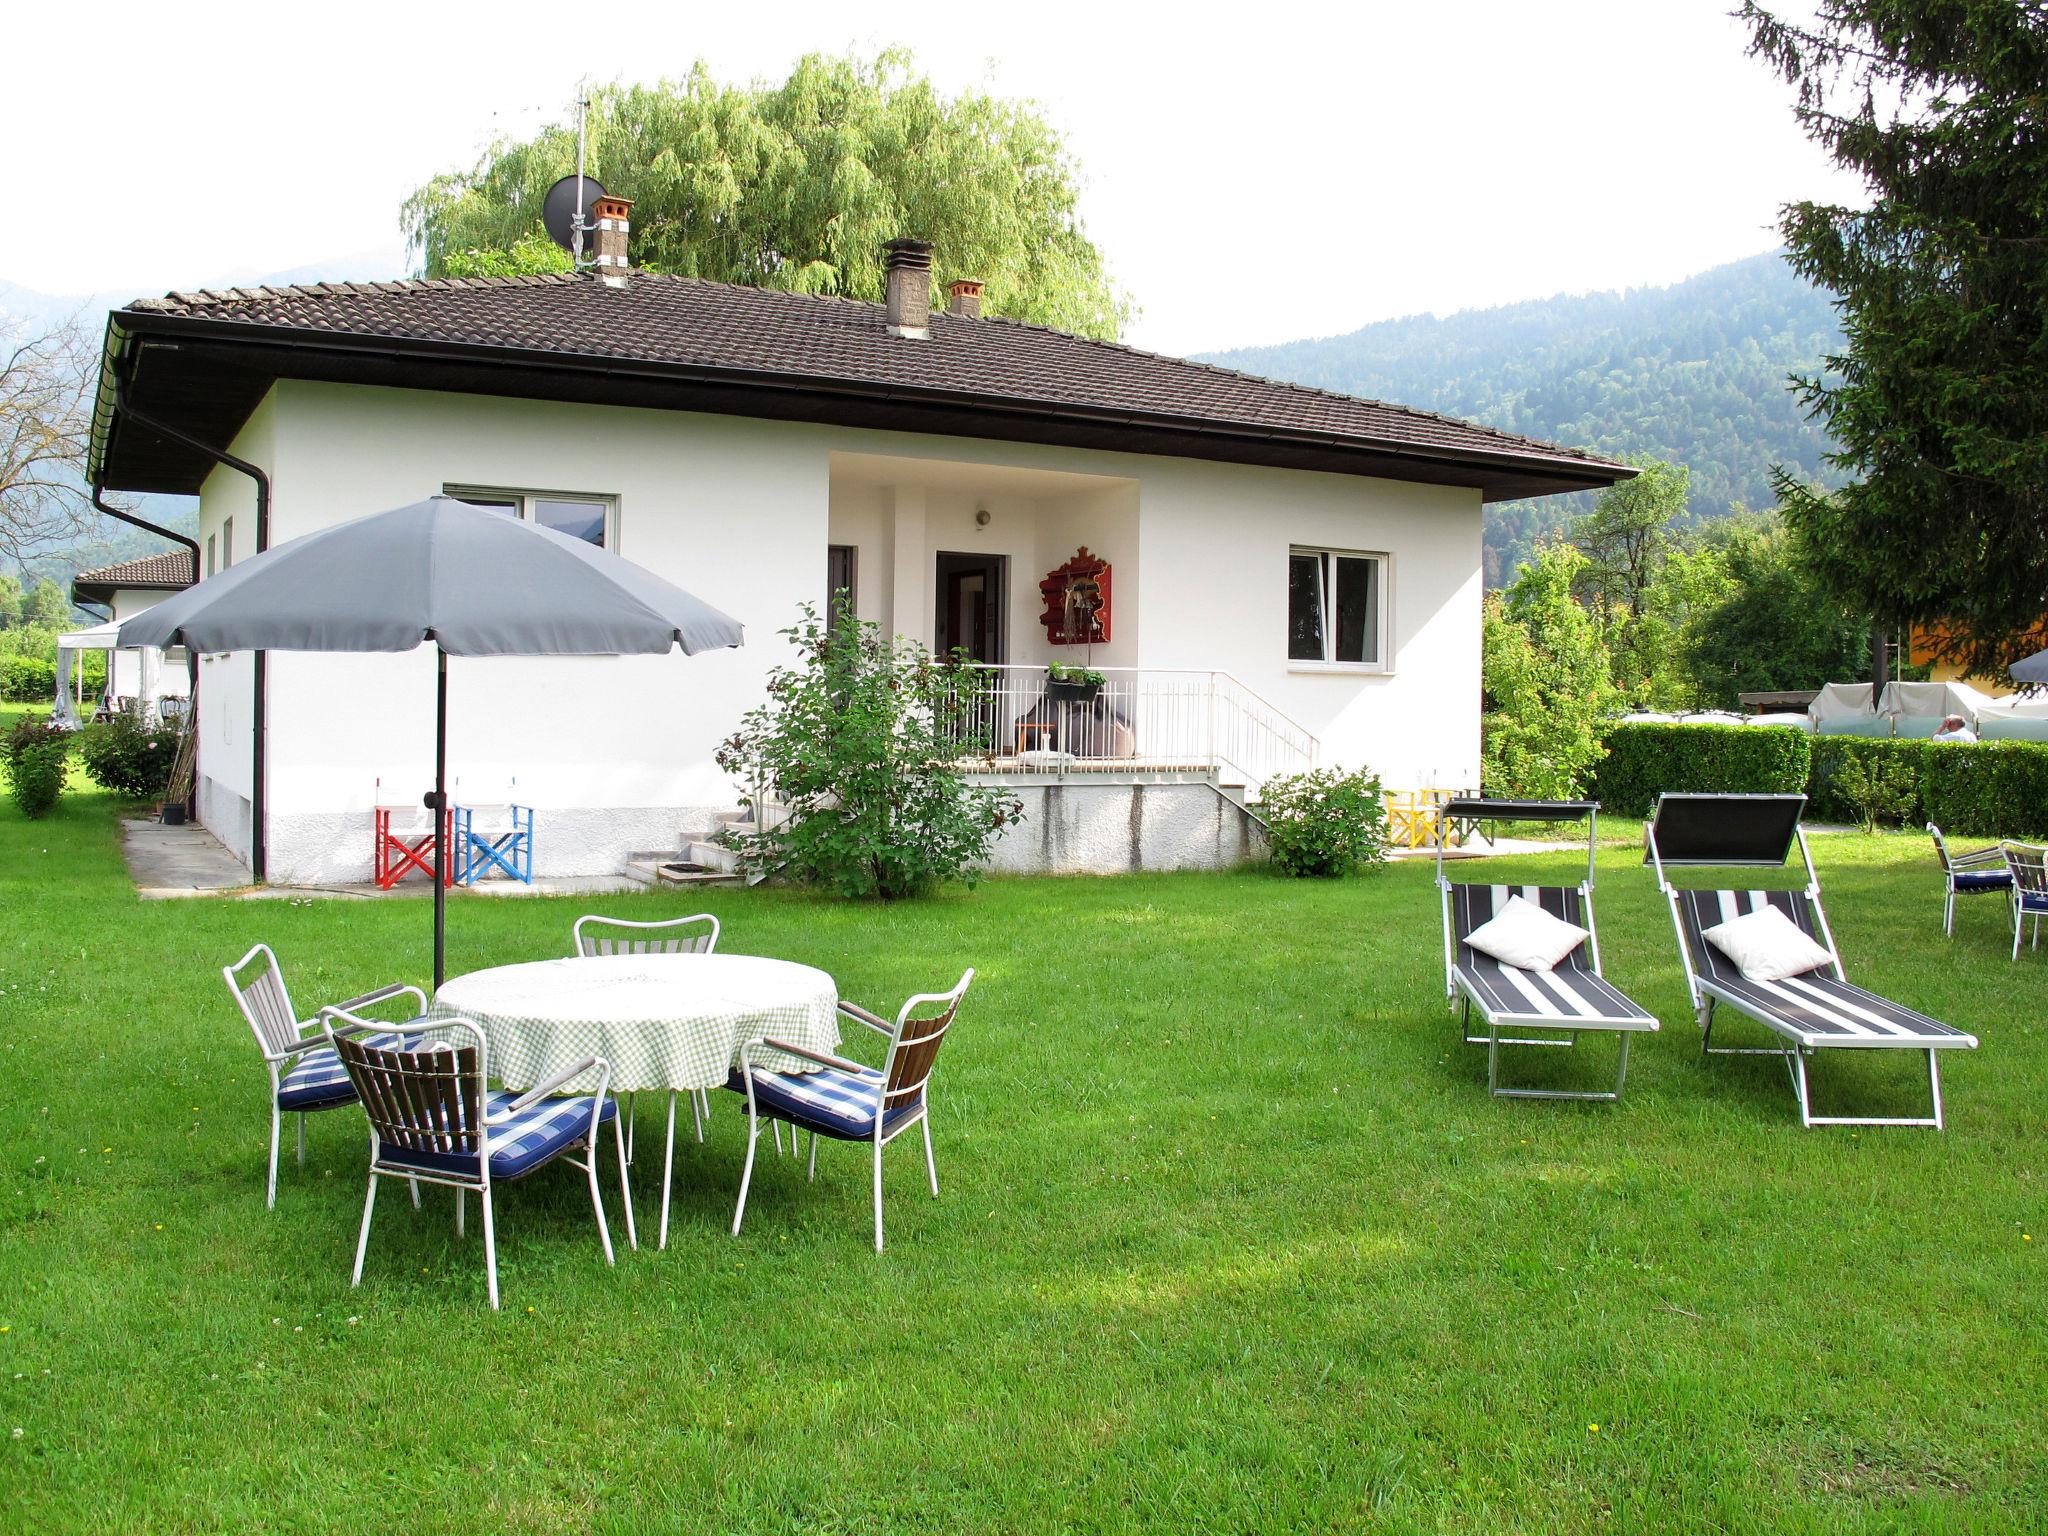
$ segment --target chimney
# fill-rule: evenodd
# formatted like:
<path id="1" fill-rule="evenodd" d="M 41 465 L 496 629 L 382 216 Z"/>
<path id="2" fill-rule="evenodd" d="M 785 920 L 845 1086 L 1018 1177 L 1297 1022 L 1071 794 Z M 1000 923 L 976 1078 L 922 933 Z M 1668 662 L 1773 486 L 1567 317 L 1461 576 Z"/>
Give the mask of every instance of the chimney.
<path id="1" fill-rule="evenodd" d="M 607 194 L 596 198 L 588 216 L 594 224 L 595 265 L 599 275 L 609 287 L 626 287 L 629 269 L 629 216 L 631 200 Z"/>
<path id="2" fill-rule="evenodd" d="M 948 311 L 952 316 L 977 320 L 981 315 L 981 300 L 984 284 L 981 280 L 956 280 L 949 285 L 950 301 Z"/>
<path id="3" fill-rule="evenodd" d="M 931 265 L 932 245 L 927 242 L 909 239 L 896 239 L 885 244 L 886 288 L 886 317 L 889 334 L 910 339 L 929 339 Z"/>

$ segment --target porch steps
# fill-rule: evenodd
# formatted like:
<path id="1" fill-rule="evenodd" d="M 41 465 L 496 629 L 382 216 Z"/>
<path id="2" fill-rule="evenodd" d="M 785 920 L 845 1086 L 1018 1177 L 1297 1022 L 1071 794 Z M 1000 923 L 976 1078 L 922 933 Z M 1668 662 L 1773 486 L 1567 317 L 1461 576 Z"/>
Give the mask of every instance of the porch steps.
<path id="1" fill-rule="evenodd" d="M 680 886 L 698 884 L 727 885 L 749 883 L 740 868 L 738 858 L 731 850 L 715 844 L 692 840 L 684 843 L 679 852 L 650 854 L 630 860 L 624 872 L 627 878 L 652 887 Z"/>

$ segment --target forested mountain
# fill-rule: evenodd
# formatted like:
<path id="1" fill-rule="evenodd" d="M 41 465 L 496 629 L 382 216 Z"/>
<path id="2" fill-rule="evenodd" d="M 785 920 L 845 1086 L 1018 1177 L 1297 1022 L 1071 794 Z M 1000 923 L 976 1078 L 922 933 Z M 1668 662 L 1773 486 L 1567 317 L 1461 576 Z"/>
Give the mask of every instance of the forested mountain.
<path id="1" fill-rule="evenodd" d="M 1382 322 L 1345 335 L 1213 354 L 1207 361 L 1329 389 L 1429 409 L 1597 452 L 1654 456 L 1683 463 L 1691 470 L 1690 518 L 1714 518 L 1736 503 L 1760 509 L 1775 503 L 1768 478 L 1773 463 L 1826 483 L 1826 438 L 1785 385 L 1788 373 L 1818 371 L 1824 355 L 1839 348 L 1839 330 L 1827 295 L 1804 282 L 1774 252 L 1720 267 L 1669 287 L 1557 297 L 1443 317 L 1420 316 Z M 1500 504 L 1487 509 L 1486 537 L 1488 585 L 1508 580 L 1535 540 L 1587 509 L 1589 495 Z"/>

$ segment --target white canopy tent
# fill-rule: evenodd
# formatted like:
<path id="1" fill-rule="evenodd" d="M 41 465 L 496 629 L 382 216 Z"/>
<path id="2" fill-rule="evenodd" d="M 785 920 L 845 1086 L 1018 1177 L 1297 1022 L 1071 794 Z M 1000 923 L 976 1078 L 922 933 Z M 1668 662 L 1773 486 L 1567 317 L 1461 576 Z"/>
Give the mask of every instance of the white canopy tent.
<path id="1" fill-rule="evenodd" d="M 113 653 L 123 648 L 118 641 L 119 621 L 113 621 L 58 637 L 56 652 L 56 695 L 54 703 L 54 724 L 76 729 L 91 712 L 85 708 L 84 686 L 78 663 L 80 652 L 99 651 L 108 653 L 108 691 L 113 692 Z M 164 699 L 185 700 L 190 687 L 183 666 L 165 666 L 165 652 L 157 647 L 131 646 L 139 658 L 138 708 L 146 721 L 161 717 Z"/>

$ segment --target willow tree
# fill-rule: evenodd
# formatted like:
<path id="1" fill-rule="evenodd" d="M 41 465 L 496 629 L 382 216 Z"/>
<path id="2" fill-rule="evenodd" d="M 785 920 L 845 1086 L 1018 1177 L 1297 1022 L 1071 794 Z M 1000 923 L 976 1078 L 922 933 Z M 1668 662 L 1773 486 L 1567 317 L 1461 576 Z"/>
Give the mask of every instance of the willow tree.
<path id="1" fill-rule="evenodd" d="M 1847 344 L 1825 374 L 1796 382 L 1840 447 L 1832 457 L 1852 478 L 1828 495 L 1781 471 L 1776 483 L 1786 521 L 1803 536 L 1823 577 L 1845 600 L 1891 624 L 1940 622 L 1953 658 L 1986 675 L 2000 675 L 2048 610 L 2048 89 L 2048 15 L 2039 0 L 1820 0 L 1810 21 L 1794 23 L 1749 0 L 1742 9 L 1755 52 L 1797 89 L 1797 116 L 1807 135 L 1868 185 L 1867 207 L 1801 201 L 1785 208 L 1782 227 L 1794 269 L 1836 294 Z"/>
<path id="2" fill-rule="evenodd" d="M 1131 311 L 1078 217 L 1078 165 L 1035 106 L 975 91 L 943 96 L 901 50 L 868 61 L 807 55 L 781 85 L 729 86 L 712 80 L 701 61 L 682 82 L 595 88 L 589 95 L 587 169 L 611 191 L 633 200 L 633 260 L 648 270 L 784 290 L 878 300 L 883 292 L 882 246 L 890 239 L 912 236 L 935 244 L 935 294 L 954 278 L 983 280 L 985 312 L 1112 340 Z M 407 199 L 402 222 L 426 276 L 562 270 L 569 261 L 541 232 L 540 211 L 547 186 L 576 168 L 575 124 L 549 125 L 528 140 L 495 142 L 471 169 L 438 176 Z"/>

